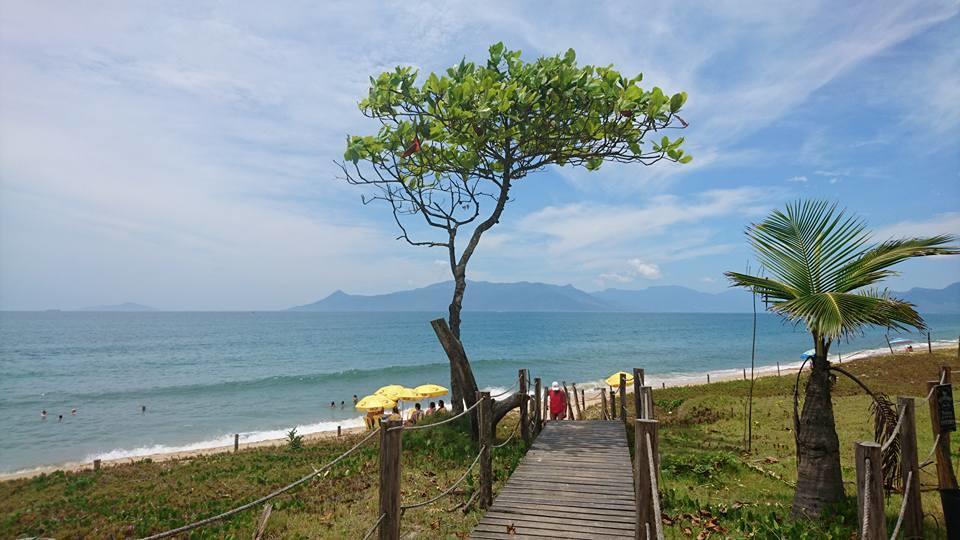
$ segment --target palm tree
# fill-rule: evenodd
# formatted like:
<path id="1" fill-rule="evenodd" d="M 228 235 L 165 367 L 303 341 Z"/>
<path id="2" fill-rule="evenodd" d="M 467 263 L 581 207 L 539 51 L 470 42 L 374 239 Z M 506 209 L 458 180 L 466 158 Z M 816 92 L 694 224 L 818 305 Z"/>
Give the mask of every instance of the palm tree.
<path id="1" fill-rule="evenodd" d="M 888 240 L 878 244 L 873 243 L 863 221 L 824 201 L 798 201 L 772 213 L 762 221 L 748 226 L 746 234 L 767 277 L 730 272 L 725 274 L 733 285 L 750 289 L 768 301 L 768 309 L 797 324 L 803 324 L 812 335 L 815 352 L 796 433 L 798 464 L 798 475 L 793 507 L 794 515 L 818 516 L 824 507 L 843 498 L 838 437 L 832 408 L 828 353 L 831 343 L 858 333 L 866 326 L 879 326 L 892 329 L 925 328 L 924 321 L 911 304 L 874 288 L 878 282 L 897 273 L 891 267 L 908 259 L 924 256 L 958 254 L 960 249 L 946 244 L 956 240 L 950 236 Z"/>

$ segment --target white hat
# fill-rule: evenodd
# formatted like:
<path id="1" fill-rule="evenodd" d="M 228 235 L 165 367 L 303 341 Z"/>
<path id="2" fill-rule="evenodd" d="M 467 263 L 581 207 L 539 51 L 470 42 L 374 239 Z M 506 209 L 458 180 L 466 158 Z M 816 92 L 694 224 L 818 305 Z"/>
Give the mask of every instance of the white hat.
<path id="1" fill-rule="evenodd" d="M 552 389 L 555 390 L 559 390 L 560 388 L 560 386 L 558 382 L 556 381 L 554 381 L 551 386 Z"/>

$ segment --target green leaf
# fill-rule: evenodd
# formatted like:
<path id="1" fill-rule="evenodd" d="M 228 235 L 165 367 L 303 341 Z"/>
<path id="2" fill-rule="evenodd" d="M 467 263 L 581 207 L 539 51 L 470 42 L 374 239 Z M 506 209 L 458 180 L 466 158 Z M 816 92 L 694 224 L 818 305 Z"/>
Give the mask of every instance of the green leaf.
<path id="1" fill-rule="evenodd" d="M 490 46 L 489 51 L 491 58 L 499 59 L 503 54 L 505 47 L 504 42 L 498 42 Z"/>
<path id="2" fill-rule="evenodd" d="M 563 57 L 564 61 L 570 64 L 574 63 L 576 59 L 576 53 L 573 48 L 569 48 L 566 52 Z"/>
<path id="3" fill-rule="evenodd" d="M 679 159 L 679 163 L 684 164 L 690 163 L 691 162 L 693 158 L 689 155 L 685 155 Z"/>
<path id="4" fill-rule="evenodd" d="M 674 113 L 678 112 L 685 103 L 687 98 L 687 92 L 681 92 L 673 95 L 670 101 L 670 112 Z"/>

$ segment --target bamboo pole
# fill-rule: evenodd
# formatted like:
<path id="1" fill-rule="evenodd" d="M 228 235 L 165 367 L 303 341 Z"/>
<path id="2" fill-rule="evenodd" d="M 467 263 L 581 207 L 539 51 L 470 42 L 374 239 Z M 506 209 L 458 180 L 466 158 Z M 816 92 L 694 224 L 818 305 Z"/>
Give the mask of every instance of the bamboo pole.
<path id="1" fill-rule="evenodd" d="M 493 419 L 491 398 L 489 392 L 478 392 L 478 398 L 481 402 L 478 415 L 481 452 L 479 464 L 479 485 L 480 492 L 478 504 L 481 509 L 488 509 L 493 503 L 492 489 L 493 478 L 492 471 L 491 449 L 493 438 Z"/>
<path id="2" fill-rule="evenodd" d="M 534 407 L 535 427 L 535 434 L 538 435 L 542 431 L 543 425 L 543 418 L 541 410 L 542 381 L 540 377 L 534 378 L 535 386 L 535 402 Z"/>
<path id="3" fill-rule="evenodd" d="M 575 383 L 571 383 L 572 390 L 573 396 L 573 402 L 576 415 L 572 418 L 575 420 L 583 420 L 583 413 L 580 404 L 579 397 L 579 393 Z"/>
<path id="4" fill-rule="evenodd" d="M 526 369 L 520 369 L 518 374 L 519 378 L 519 391 L 521 396 L 520 405 L 520 431 L 521 437 L 527 447 L 531 444 L 532 440 L 529 427 L 528 406 L 529 397 L 527 385 L 528 385 Z"/>
<path id="5" fill-rule="evenodd" d="M 913 398 L 900 396 L 897 399 L 898 418 L 902 414 L 903 419 L 899 434 L 901 458 L 901 475 L 905 493 L 909 493 L 909 499 L 906 503 L 903 525 L 904 538 L 923 538 L 922 522 L 923 516 L 920 493 L 918 456 L 915 417 L 915 404 Z"/>
<path id="6" fill-rule="evenodd" d="M 400 495 L 402 436 L 402 420 L 387 420 L 381 422 L 380 445 L 380 463 L 379 514 L 384 516 L 379 528 L 379 540 L 399 540 L 400 536 L 401 500 Z"/>

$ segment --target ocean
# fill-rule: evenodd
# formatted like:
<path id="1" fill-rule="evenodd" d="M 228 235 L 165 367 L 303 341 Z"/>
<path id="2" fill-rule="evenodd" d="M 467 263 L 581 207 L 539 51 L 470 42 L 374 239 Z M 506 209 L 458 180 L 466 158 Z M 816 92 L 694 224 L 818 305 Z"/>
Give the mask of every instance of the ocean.
<path id="1" fill-rule="evenodd" d="M 428 322 L 442 313 L 176 312 L 112 313 L 68 312 L 1 312 L 0 327 L 0 472 L 14 472 L 43 466 L 230 445 L 236 432 L 244 443 L 279 438 L 294 426 L 303 434 L 363 424 L 351 406 L 353 395 L 363 396 L 386 384 L 449 384 L 449 366 Z M 522 313 L 464 313 L 463 340 L 480 385 L 495 390 L 512 386 L 522 366 L 544 381 L 595 382 L 618 370 L 642 366 L 655 386 L 702 379 L 702 373 L 738 372 L 750 363 L 752 316 L 748 314 Z M 771 314 L 760 314 L 757 337 L 757 365 L 796 364 L 801 353 L 813 346 L 807 333 Z M 960 315 L 932 315 L 927 318 L 934 340 L 956 340 L 960 330 Z M 886 347 L 883 330 L 877 328 L 839 346 L 840 353 Z M 925 342 L 926 336 L 912 335 L 913 340 Z"/>

